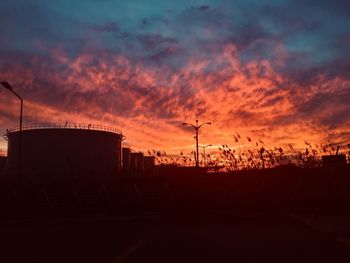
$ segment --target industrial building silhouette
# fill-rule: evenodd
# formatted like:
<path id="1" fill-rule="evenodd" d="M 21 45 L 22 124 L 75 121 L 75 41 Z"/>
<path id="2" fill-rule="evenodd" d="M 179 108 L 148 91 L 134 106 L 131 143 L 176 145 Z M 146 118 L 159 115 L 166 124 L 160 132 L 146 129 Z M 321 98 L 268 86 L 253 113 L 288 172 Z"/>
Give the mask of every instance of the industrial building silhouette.
<path id="1" fill-rule="evenodd" d="M 84 177 L 98 177 L 103 178 L 124 175 L 137 175 L 142 174 L 145 170 L 149 172 L 154 165 L 154 157 L 144 157 L 142 152 L 132 153 L 129 148 L 122 148 L 122 142 L 123 136 L 120 130 L 113 128 L 99 125 L 70 123 L 38 123 L 36 124 L 24 125 L 21 133 L 17 128 L 7 130 L 6 137 L 8 141 L 8 152 L 6 169 L 9 174 L 21 174 L 21 180 L 40 183 L 44 183 L 56 180 L 69 180 Z"/>

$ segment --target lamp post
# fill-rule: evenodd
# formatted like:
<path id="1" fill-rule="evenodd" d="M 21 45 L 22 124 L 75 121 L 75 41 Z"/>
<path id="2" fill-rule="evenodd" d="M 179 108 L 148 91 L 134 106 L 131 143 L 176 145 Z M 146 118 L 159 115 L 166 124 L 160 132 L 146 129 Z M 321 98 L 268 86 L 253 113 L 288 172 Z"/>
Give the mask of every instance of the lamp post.
<path id="1" fill-rule="evenodd" d="M 203 162 L 204 166 L 206 163 L 206 158 L 205 149 L 208 147 L 212 146 L 212 144 L 210 144 L 203 146 L 198 146 L 202 148 L 203 148 L 203 153 L 204 157 Z"/>
<path id="2" fill-rule="evenodd" d="M 23 101 L 22 97 L 17 94 L 9 83 L 5 81 L 2 81 L 0 82 L 2 86 L 10 91 L 19 99 L 20 99 L 20 118 L 19 131 L 18 148 L 18 152 L 17 171 L 17 176 L 18 184 L 20 183 L 21 169 L 21 150 L 22 124 L 23 106 Z"/>
<path id="3" fill-rule="evenodd" d="M 196 124 L 194 125 L 189 123 L 185 123 L 184 121 L 183 125 L 188 126 L 190 126 L 194 128 L 195 130 L 196 136 L 195 134 L 196 144 L 196 166 L 198 169 L 199 165 L 199 158 L 198 147 L 199 149 L 198 142 L 198 132 L 200 128 L 204 125 L 209 124 L 207 125 L 211 125 L 211 122 L 201 123 L 203 124 L 198 125 L 198 120 L 196 120 Z"/>

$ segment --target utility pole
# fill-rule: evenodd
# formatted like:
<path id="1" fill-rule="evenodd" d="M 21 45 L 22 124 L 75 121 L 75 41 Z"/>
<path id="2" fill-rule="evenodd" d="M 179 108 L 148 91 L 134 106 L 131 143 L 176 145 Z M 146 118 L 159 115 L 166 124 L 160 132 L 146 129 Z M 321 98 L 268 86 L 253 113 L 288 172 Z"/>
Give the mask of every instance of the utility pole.
<path id="1" fill-rule="evenodd" d="M 18 184 L 20 184 L 21 176 L 21 150 L 22 132 L 22 124 L 23 106 L 23 98 L 16 93 L 13 88 L 9 83 L 5 81 L 1 81 L 0 84 L 5 88 L 9 90 L 19 99 L 20 99 L 20 112 L 19 129 L 18 148 L 18 152 L 17 171 L 17 178 Z"/>
<path id="2" fill-rule="evenodd" d="M 196 120 L 196 124 L 194 125 L 189 123 L 185 123 L 184 121 L 183 125 L 188 126 L 190 126 L 194 128 L 195 130 L 196 147 L 196 166 L 198 169 L 199 165 L 199 149 L 198 151 L 199 147 L 198 143 L 199 137 L 198 139 L 199 130 L 202 126 L 207 125 L 205 124 L 211 125 L 211 122 L 201 123 L 203 124 L 198 125 L 198 120 Z"/>

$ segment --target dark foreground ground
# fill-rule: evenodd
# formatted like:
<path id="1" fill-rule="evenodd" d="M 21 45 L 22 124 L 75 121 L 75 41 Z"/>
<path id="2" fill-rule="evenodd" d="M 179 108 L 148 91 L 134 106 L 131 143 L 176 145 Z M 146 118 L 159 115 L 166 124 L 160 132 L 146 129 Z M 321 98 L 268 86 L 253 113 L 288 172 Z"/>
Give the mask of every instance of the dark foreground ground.
<path id="1" fill-rule="evenodd" d="M 173 214 L 162 215 L 158 214 L 144 216 L 92 217 L 59 219 L 49 219 L 31 218 L 7 221 L 2 221 L 0 225 L 0 262 L 36 262 L 107 262 L 111 263 L 124 262 L 350 262 L 350 242 L 345 232 L 340 233 L 315 228 L 287 212 L 268 214 L 255 214 L 247 212 L 239 214 L 226 211 L 208 211 L 204 213 L 191 213 L 186 216 L 177 216 Z"/>
<path id="2" fill-rule="evenodd" d="M 171 172 L 166 176 L 141 177 L 107 180 L 77 180 L 40 184 L 26 183 L 18 184 L 0 183 L 0 263 L 23 262 L 28 263 L 53 262 L 94 262 L 98 263 L 137 262 L 350 262 L 350 167 L 335 169 L 304 169 L 287 167 L 267 170 L 245 171 L 235 174 L 199 174 L 195 175 Z"/>

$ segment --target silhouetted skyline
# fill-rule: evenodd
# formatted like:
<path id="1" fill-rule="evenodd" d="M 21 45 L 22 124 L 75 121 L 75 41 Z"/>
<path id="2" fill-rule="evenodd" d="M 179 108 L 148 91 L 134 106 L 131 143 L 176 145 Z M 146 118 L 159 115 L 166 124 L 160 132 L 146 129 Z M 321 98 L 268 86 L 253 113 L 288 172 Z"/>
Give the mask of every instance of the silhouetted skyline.
<path id="1" fill-rule="evenodd" d="M 0 237 L 1 245 L 0 262 L 262 262 L 350 262 L 350 114 L 350 0 L 168 0 L 0 0 L 0 137 L 0 172 Z"/>
<path id="2" fill-rule="evenodd" d="M 200 131 L 201 143 L 217 146 L 223 144 L 234 145 L 234 133 L 262 140 L 268 144 L 276 146 L 291 144 L 295 147 L 303 147 L 305 140 L 315 143 L 350 142 L 350 70 L 349 44 L 350 6 L 346 0 L 326 1 L 159 1 L 67 1 L 54 2 L 43 1 L 21 1 L 1 0 L 0 81 L 8 81 L 24 99 L 24 123 L 43 122 L 75 122 L 101 124 L 119 128 L 126 136 L 128 145 L 140 150 L 157 149 L 178 154 L 182 151 L 190 152 L 194 145 L 192 131 L 182 126 L 182 122 L 209 121 L 214 124 Z M 6 129 L 17 125 L 19 109 L 18 102 L 6 89 L 0 89 L 0 131 L 3 135 Z M 0 148 L 6 148 L 6 141 L 0 140 Z"/>

